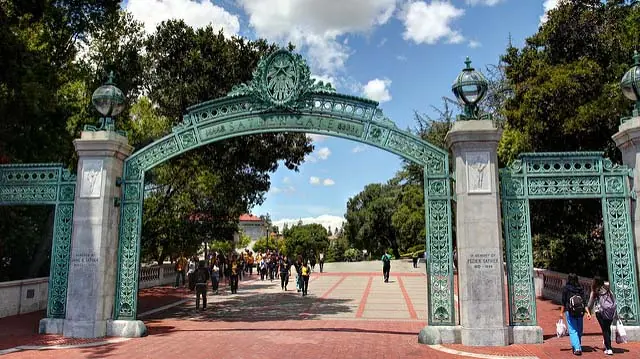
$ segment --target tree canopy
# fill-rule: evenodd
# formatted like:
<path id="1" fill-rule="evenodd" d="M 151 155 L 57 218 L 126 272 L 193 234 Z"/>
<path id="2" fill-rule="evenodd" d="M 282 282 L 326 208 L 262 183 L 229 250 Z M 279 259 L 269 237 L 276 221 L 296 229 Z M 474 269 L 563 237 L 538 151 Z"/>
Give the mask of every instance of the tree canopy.
<path id="1" fill-rule="evenodd" d="M 251 41 L 237 37 L 229 38 L 209 27 L 195 29 L 180 21 L 161 22 L 152 34 L 144 33 L 143 26 L 122 10 L 120 0 L 0 1 L 0 137 L 0 163 L 61 162 L 74 171 L 77 160 L 72 143 L 86 124 L 95 124 L 99 115 L 90 103 L 91 93 L 105 81 L 108 73 L 114 71 L 116 85 L 125 93 L 127 107 L 116 119 L 116 127 L 126 131 L 131 145 L 138 149 L 165 135 L 180 121 L 187 107 L 225 95 L 233 86 L 251 79 L 252 71 L 261 57 L 278 48 L 262 40 Z M 146 174 L 142 242 L 143 260 L 162 260 L 181 251 L 195 252 L 202 241 L 231 241 L 237 228 L 238 216 L 263 202 L 270 185 L 270 176 L 281 164 L 295 172 L 313 148 L 310 139 L 300 133 L 280 133 L 238 137 L 199 148 L 158 166 Z M 13 261 L 3 260 L 2 270 L 13 273 L 9 267 L 24 268 L 39 247 L 48 259 L 50 246 L 40 246 L 39 234 L 20 234 L 32 236 L 34 240 L 23 240 L 25 255 L 17 259 L 15 245 L 4 239 L 0 245 L 0 257 L 12 257 Z M 16 208 L 0 208 L 4 215 L 0 219 L 1 228 L 19 227 L 8 220 L 19 215 L 26 223 L 37 222 L 43 227 L 47 222 L 37 210 L 17 212 Z M 41 267 L 49 268 L 46 259 Z"/>

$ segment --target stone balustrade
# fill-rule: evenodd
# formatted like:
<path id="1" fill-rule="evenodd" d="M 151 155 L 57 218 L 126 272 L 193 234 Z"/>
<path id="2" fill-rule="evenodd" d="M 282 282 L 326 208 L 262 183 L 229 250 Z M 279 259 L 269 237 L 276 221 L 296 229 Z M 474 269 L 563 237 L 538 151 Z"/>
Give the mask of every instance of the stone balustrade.
<path id="1" fill-rule="evenodd" d="M 158 286 L 162 286 L 172 284 L 175 282 L 175 273 L 173 264 L 169 263 L 170 264 L 164 264 L 160 266 L 156 265 L 150 266 L 144 266 L 140 268 L 139 279 L 139 289 L 144 289 Z"/>
<path id="2" fill-rule="evenodd" d="M 49 277 L 42 277 L 23 280 L 0 282 L 0 318 L 15 315 L 28 313 L 46 309 L 47 304 L 48 282 Z M 160 266 L 156 265 L 141 267 L 139 277 L 139 289 L 142 289 L 173 284 L 175 280 L 174 264 L 164 264 Z"/>
<path id="3" fill-rule="evenodd" d="M 535 268 L 534 271 L 534 280 L 536 291 L 536 296 L 551 300 L 555 303 L 560 304 L 562 300 L 562 289 L 566 283 L 568 274 L 548 270 Z M 592 282 L 592 278 L 579 277 L 579 281 L 584 290 L 585 294 L 589 295 Z"/>

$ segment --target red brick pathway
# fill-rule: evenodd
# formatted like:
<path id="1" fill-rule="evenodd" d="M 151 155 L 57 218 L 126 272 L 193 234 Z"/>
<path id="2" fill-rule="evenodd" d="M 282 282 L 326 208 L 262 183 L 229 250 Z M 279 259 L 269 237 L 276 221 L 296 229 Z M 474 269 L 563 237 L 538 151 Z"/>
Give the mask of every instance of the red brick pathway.
<path id="1" fill-rule="evenodd" d="M 418 321 L 368 320 L 317 320 L 311 315 L 274 316 L 278 303 L 268 299 L 260 309 L 243 312 L 242 302 L 238 301 L 236 306 L 232 307 L 228 317 L 195 312 L 187 306 L 174 308 L 173 313 L 186 314 L 182 316 L 163 315 L 159 313 L 145 322 L 149 330 L 149 336 L 95 347 L 41 351 L 25 351 L 7 354 L 5 358 L 134 358 L 170 358 L 174 357 L 231 359 L 254 358 L 430 358 L 438 359 L 466 357 L 464 355 L 447 353 L 417 343 L 417 334 L 424 324 Z M 518 357 L 526 356 L 544 359 L 574 358 L 569 347 L 567 337 L 555 338 L 555 324 L 557 320 L 559 307 L 546 300 L 538 300 L 538 320 L 545 333 L 545 343 L 541 345 L 513 345 L 506 347 L 466 347 L 459 345 L 443 345 L 443 349 L 470 353 Z M 0 350 L 21 345 L 81 344 L 97 340 L 77 340 L 63 339 L 58 336 L 41 336 L 36 334 L 38 321 L 45 313 L 39 312 L 31 314 L 0 319 Z M 188 292 L 167 287 L 140 291 L 139 313 L 184 299 Z M 596 321 L 585 321 L 584 357 L 602 356 L 599 328 Z M 640 342 L 614 346 L 616 350 L 615 358 L 640 358 Z M 309 303 L 300 303 L 302 308 L 322 301 L 324 296 L 299 298 L 292 294 L 284 294 Z M 367 273 L 330 273 L 343 278 L 328 291 L 332 291 L 350 276 L 371 275 Z M 589 351 L 596 347 L 596 352 Z"/>

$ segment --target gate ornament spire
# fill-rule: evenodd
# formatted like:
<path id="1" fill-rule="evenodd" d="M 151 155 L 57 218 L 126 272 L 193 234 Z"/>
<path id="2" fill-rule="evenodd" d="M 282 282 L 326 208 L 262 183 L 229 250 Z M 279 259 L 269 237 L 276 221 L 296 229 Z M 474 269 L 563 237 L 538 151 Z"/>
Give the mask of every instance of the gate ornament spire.
<path id="1" fill-rule="evenodd" d="M 331 84 L 311 78 L 311 72 L 305 60 L 300 54 L 296 54 L 284 49 L 281 49 L 261 59 L 253 73 L 253 79 L 247 83 L 236 86 L 228 93 L 227 97 L 251 96 L 264 105 L 287 109 L 294 109 L 307 94 L 314 93 L 335 93 L 335 89 Z"/>

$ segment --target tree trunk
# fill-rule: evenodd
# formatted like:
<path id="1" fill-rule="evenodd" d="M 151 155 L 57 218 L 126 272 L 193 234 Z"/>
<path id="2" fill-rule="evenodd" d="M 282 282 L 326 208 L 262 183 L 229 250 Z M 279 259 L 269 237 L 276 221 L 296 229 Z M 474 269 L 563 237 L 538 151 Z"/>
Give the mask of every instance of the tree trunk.
<path id="1" fill-rule="evenodd" d="M 159 253 L 156 258 L 156 261 L 158 265 L 162 265 L 164 261 L 164 251 L 159 251 Z"/>
<path id="2" fill-rule="evenodd" d="M 43 226 L 42 237 L 28 269 L 28 278 L 33 278 L 38 276 L 43 265 L 46 265 L 48 254 L 51 253 L 54 234 L 53 232 L 54 228 L 53 227 L 55 215 L 55 208 L 50 210 Z"/>

